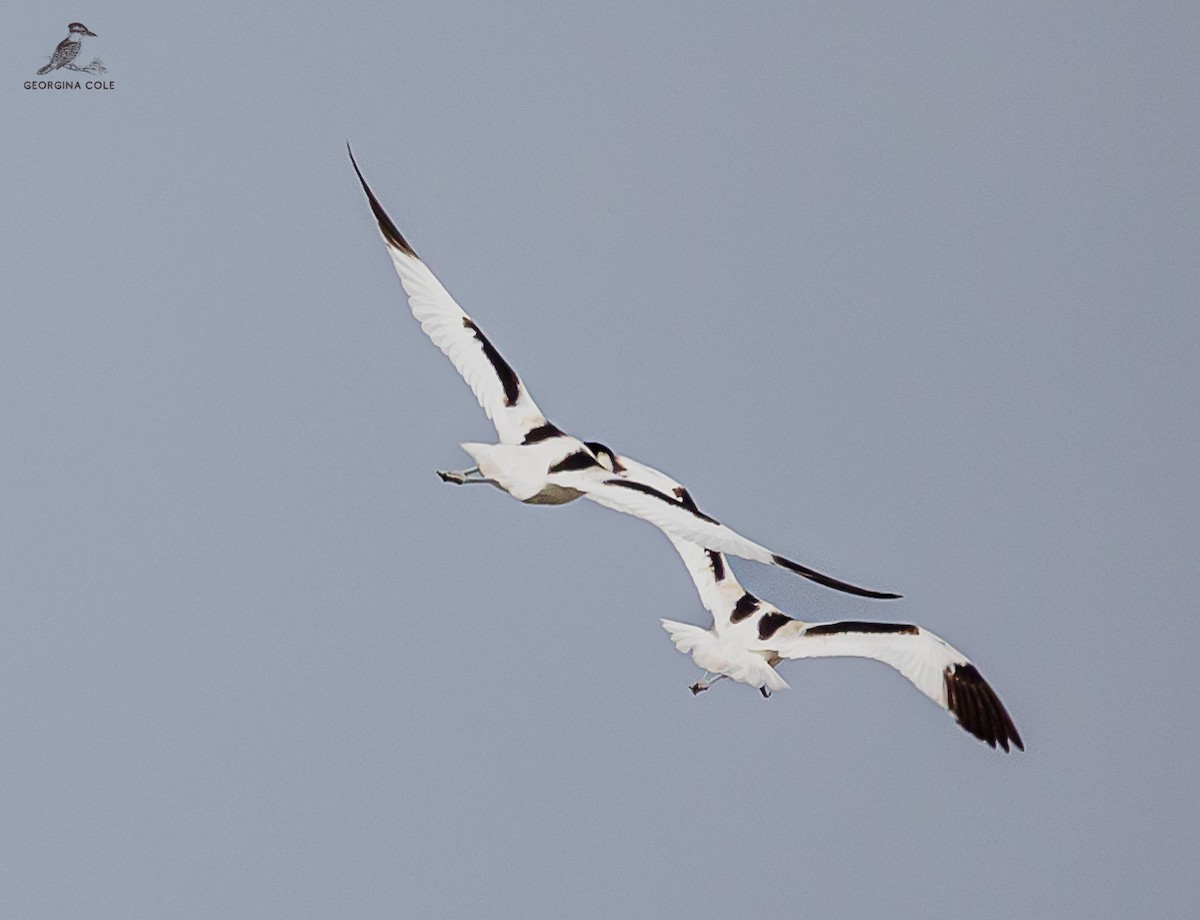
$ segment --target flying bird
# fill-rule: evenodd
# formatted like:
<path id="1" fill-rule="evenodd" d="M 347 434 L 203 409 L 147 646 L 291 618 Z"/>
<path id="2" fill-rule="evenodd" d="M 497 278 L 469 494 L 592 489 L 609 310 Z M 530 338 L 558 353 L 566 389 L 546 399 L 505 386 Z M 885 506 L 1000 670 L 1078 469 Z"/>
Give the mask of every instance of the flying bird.
<path id="1" fill-rule="evenodd" d="M 705 671 L 703 678 L 689 688 L 695 695 L 726 678 L 758 688 L 764 697 L 789 686 L 775 668 L 782 660 L 823 657 L 861 657 L 881 661 L 897 670 L 934 703 L 951 713 L 963 728 L 992 747 L 1025 749 L 1019 734 L 1002 702 L 966 656 L 932 633 L 916 625 L 862 621 L 802 622 L 744 590 L 737 580 L 722 554 L 668 534 L 691 576 L 701 600 L 714 619 L 710 629 L 662 618 L 661 623 L 680 652 L 687 654 Z"/>
<path id="2" fill-rule="evenodd" d="M 96 37 L 96 33 L 91 32 L 86 26 L 78 22 L 73 22 L 68 25 L 68 35 L 56 47 L 48 64 L 38 70 L 38 75 L 43 75 L 51 71 L 71 64 L 79 54 L 82 46 L 81 37 L 86 36 Z"/>
<path id="3" fill-rule="evenodd" d="M 783 568 L 830 588 L 869 598 L 890 599 L 899 595 L 858 587 L 815 571 L 745 538 L 698 509 L 686 489 L 651 468 L 620 458 L 599 442 L 586 442 L 568 435 L 547 420 L 518 376 L 476 323 L 458 305 L 395 226 L 364 179 L 350 151 L 350 157 L 408 299 L 411 311 L 425 332 L 454 365 L 497 430 L 498 444 L 464 443 L 461 447 L 477 463 L 472 469 L 438 473 L 444 481 L 460 485 L 484 483 L 498 487 L 522 502 L 533 504 L 563 504 L 583 496 L 608 508 L 647 520 L 672 537 L 696 543 L 707 548 Z M 671 483 L 667 490 L 657 487 L 662 480 Z"/>

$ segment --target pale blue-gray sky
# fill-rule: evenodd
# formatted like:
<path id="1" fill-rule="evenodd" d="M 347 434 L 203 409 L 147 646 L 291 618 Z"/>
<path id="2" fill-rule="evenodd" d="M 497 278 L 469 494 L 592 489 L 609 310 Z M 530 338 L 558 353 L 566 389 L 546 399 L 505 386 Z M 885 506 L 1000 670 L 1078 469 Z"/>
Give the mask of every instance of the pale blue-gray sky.
<path id="1" fill-rule="evenodd" d="M 129 2 L 117 9 L 48 5 L 10 17 L 3 35 L 0 257 L 5 294 L 0 356 L 0 776 L 0 883 L 6 915 L 28 918 L 569 917 L 1194 917 L 1197 906 L 1196 562 L 1200 552 L 1199 236 L 1200 10 L 1191 4 L 908 4 L 364 3 L 324 8 Z M 971 655 L 1013 713 L 1029 752 L 1003 757 L 968 736 L 891 671 L 866 661 L 797 662 L 783 670 L 793 689 L 766 702 L 741 685 L 690 696 L 697 673 L 658 627 L 658 616 L 705 622 L 684 569 L 658 531 L 596 507 L 528 508 L 494 491 L 444 487 L 433 470 L 466 464 L 456 443 L 492 435 L 470 393 L 413 322 L 344 152 L 346 139 L 400 228 L 521 374 L 550 419 L 678 476 L 708 510 L 750 536 L 839 577 L 905 594 L 891 605 L 845 597 L 749 564 L 737 567 L 747 585 L 798 616 L 913 619 Z M 74 19 L 90 26 L 114 90 L 23 90 Z"/>

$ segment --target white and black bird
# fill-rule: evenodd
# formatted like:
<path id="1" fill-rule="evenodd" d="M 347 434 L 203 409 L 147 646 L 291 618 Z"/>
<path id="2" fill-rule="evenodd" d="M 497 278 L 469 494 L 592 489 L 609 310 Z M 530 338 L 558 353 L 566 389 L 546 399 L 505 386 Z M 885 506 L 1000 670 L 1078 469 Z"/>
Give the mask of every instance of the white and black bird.
<path id="1" fill-rule="evenodd" d="M 72 64 L 79 54 L 82 46 L 81 40 L 83 36 L 96 37 L 96 33 L 92 32 L 84 24 L 77 22 L 73 22 L 68 25 L 68 36 L 57 45 L 48 64 L 38 70 L 38 75 L 43 75 L 53 70 Z"/>
<path id="2" fill-rule="evenodd" d="M 645 519 L 669 535 L 750 560 L 780 566 L 830 588 L 869 598 L 890 599 L 900 595 L 857 587 L 802 566 L 742 536 L 700 511 L 684 488 L 663 476 L 673 487 L 665 491 L 657 487 L 652 468 L 618 459 L 613 452 L 599 443 L 580 441 L 547 421 L 519 377 L 473 320 L 462 310 L 397 229 L 362 176 L 351 153 L 351 159 L 408 299 L 411 310 L 423 329 L 465 379 L 497 431 L 499 444 L 465 443 L 461 445 L 477 464 L 468 470 L 438 473 L 444 481 L 458 484 L 487 483 L 498 487 L 522 502 L 534 504 L 562 504 L 584 496 L 608 508 Z"/>
<path id="3" fill-rule="evenodd" d="M 775 669 L 782 660 L 821 657 L 861 657 L 881 661 L 897 670 L 932 701 L 952 714 L 964 729 L 993 747 L 1025 749 L 1019 734 L 1002 702 L 966 656 L 932 633 L 916 625 L 859 621 L 805 622 L 789 617 L 776 607 L 752 595 L 740 585 L 722 554 L 668 535 L 689 571 L 703 604 L 713 616 L 710 629 L 666 619 L 660 621 L 679 651 L 690 655 L 706 674 L 690 688 L 695 695 L 706 689 L 715 681 L 727 678 L 758 688 L 764 697 L 789 686 Z"/>

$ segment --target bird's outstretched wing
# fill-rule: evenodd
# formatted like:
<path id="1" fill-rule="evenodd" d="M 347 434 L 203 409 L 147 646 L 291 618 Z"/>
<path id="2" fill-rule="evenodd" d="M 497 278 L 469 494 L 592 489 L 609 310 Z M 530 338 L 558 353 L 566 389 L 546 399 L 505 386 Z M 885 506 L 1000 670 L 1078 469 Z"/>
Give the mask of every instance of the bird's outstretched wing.
<path id="1" fill-rule="evenodd" d="M 746 593 L 732 572 L 723 553 L 702 547 L 698 544 L 667 534 L 671 542 L 683 561 L 694 584 L 702 604 L 714 618 L 714 626 L 719 633 L 728 623 L 730 614 L 741 597 Z"/>
<path id="2" fill-rule="evenodd" d="M 665 532 L 668 536 L 697 544 L 702 548 L 782 567 L 824 586 L 855 595 L 877 599 L 895 599 L 900 595 L 858 587 L 807 568 L 742 536 L 700 510 L 685 489 L 665 474 L 625 457 L 618 457 L 620 468 L 611 473 L 596 468 L 560 473 L 561 484 L 575 489 L 602 506 L 647 520 Z"/>
<path id="3" fill-rule="evenodd" d="M 1008 752 L 1011 744 L 1024 751 L 1023 742 L 1010 716 L 994 691 L 967 657 L 931 632 L 916 625 L 849 621 L 806 623 L 793 620 L 784 624 L 762 643 L 761 648 L 774 650 L 780 657 L 791 659 L 840 656 L 870 658 L 893 667 L 936 704 L 953 714 L 964 729 L 994 748 L 998 745 Z"/>
<path id="4" fill-rule="evenodd" d="M 744 623 L 750 638 L 746 648 L 790 659 L 825 657 L 862 657 L 881 661 L 897 670 L 925 695 L 953 715 L 964 729 L 992 746 L 1009 751 L 1010 743 L 1024 751 L 1020 735 L 1002 703 L 969 659 L 933 633 L 911 624 L 846 621 L 804 624 L 744 590 L 722 555 L 671 535 L 671 541 L 688 569 L 702 602 L 714 617 L 714 631 L 719 635 L 731 626 Z"/>
<path id="5" fill-rule="evenodd" d="M 473 391 L 479 403 L 495 426 L 501 443 L 518 444 L 532 431 L 545 426 L 547 422 L 516 373 L 474 322 L 458 305 L 401 234 L 365 181 L 351 153 L 351 160 L 376 219 L 388 251 L 408 298 L 411 311 L 427 335 L 450 360 Z"/>

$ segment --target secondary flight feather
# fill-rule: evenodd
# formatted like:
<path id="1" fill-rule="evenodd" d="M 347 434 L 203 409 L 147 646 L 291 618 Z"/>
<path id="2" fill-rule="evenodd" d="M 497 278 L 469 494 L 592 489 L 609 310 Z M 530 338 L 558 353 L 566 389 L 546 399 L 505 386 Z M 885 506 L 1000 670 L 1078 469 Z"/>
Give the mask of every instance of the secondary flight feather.
<path id="1" fill-rule="evenodd" d="M 470 316 L 464 312 L 399 231 L 366 182 L 351 153 L 351 160 L 409 301 L 410 309 L 426 334 L 452 362 L 497 430 L 498 444 L 464 443 L 462 447 L 477 463 L 468 470 L 438 473 L 445 481 L 457 484 L 485 483 L 499 487 L 522 502 L 534 504 L 562 504 L 582 496 L 611 509 L 647 520 L 675 539 L 689 541 L 713 550 L 785 568 L 824 586 L 864 597 L 890 600 L 900 595 L 859 587 L 810 569 L 746 538 L 699 510 L 684 488 L 654 469 L 618 456 L 602 444 L 580 440 L 565 433 L 547 420 L 514 370 Z"/>

